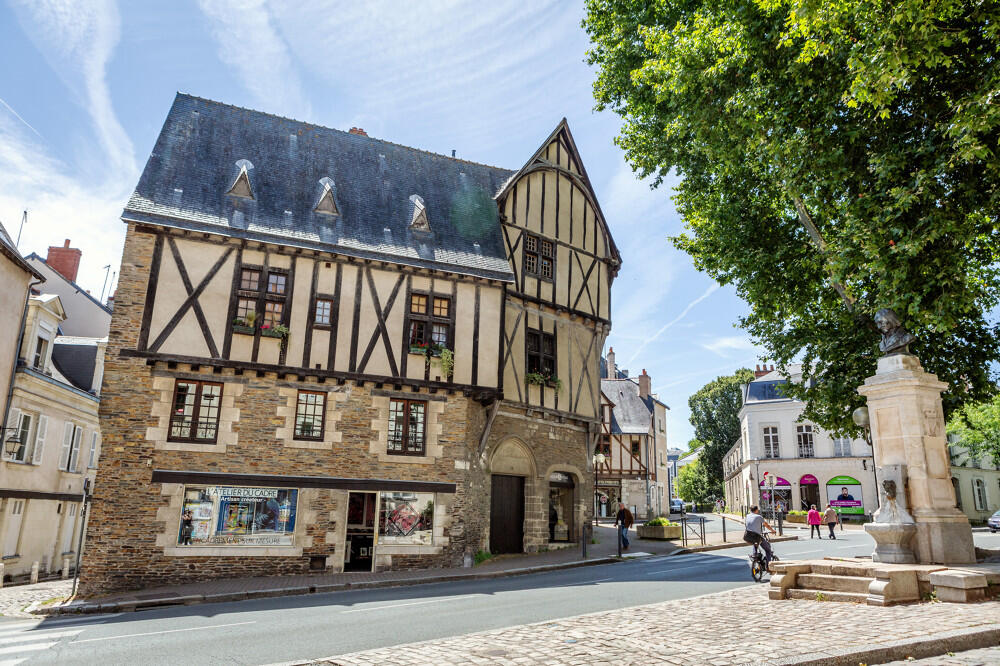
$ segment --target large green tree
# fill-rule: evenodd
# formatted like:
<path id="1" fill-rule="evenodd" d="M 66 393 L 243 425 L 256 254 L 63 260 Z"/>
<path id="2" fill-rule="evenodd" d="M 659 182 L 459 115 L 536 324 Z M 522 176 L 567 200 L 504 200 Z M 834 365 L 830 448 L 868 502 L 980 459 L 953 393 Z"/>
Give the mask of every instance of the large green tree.
<path id="1" fill-rule="evenodd" d="M 700 450 L 699 461 L 709 482 L 721 488 L 723 477 L 722 459 L 740 436 L 740 428 L 738 413 L 742 406 L 740 386 L 754 380 L 754 374 L 751 370 L 743 368 L 732 375 L 718 377 L 704 386 L 689 397 L 690 422 L 693 426 L 697 440 L 704 443 Z"/>
<path id="2" fill-rule="evenodd" d="M 807 401 L 806 417 L 835 430 L 850 429 L 849 411 L 863 402 L 854 389 L 874 372 L 879 336 L 870 321 L 877 308 L 893 307 L 919 341 L 911 347 L 926 367 L 950 385 L 944 396 L 946 410 L 995 392 L 988 365 L 1000 359 L 997 324 L 988 317 L 1000 298 L 1000 2 L 966 0 L 589 0 L 584 25 L 593 43 L 587 57 L 598 69 L 594 88 L 598 109 L 611 108 L 625 119 L 618 141 L 635 171 L 659 184 L 672 170 L 681 178 L 674 198 L 687 232 L 672 241 L 692 256 L 696 267 L 735 289 L 751 308 L 740 322 L 782 368 L 802 360 L 804 382 L 786 391 Z"/>
<path id="3" fill-rule="evenodd" d="M 970 454 L 974 457 L 988 455 L 995 464 L 1000 463 L 1000 395 L 991 401 L 975 404 L 967 404 L 953 414 L 948 424 L 948 433 L 958 435 L 961 444 L 968 447 Z"/>
<path id="4" fill-rule="evenodd" d="M 699 459 L 680 468 L 676 482 L 677 494 L 682 500 L 693 502 L 702 502 L 720 494 L 717 487 L 707 478 L 706 469 Z"/>

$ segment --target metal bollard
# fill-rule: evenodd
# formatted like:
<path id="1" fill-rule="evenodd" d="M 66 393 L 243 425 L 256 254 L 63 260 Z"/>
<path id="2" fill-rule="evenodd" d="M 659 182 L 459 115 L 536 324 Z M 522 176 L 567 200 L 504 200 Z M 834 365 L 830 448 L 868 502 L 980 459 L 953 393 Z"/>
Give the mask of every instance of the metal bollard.
<path id="1" fill-rule="evenodd" d="M 779 536 L 783 536 L 783 522 L 782 515 L 779 511 L 778 518 L 778 532 Z"/>
<path id="2" fill-rule="evenodd" d="M 726 526 L 726 520 L 725 516 L 722 516 L 722 525 L 723 543 L 727 543 Z"/>

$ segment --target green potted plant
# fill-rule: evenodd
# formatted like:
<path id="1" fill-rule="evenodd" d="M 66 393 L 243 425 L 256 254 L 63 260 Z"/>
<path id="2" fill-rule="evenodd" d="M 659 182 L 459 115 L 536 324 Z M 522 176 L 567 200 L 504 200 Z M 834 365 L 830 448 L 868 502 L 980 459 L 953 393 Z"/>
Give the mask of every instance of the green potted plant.
<path id="1" fill-rule="evenodd" d="M 258 317 L 256 312 L 250 312 L 242 317 L 238 317 L 233 320 L 233 329 L 234 333 L 253 335 L 255 330 Z"/>
<path id="2" fill-rule="evenodd" d="M 451 350 L 446 348 L 442 348 L 437 356 L 443 375 L 446 380 L 451 377 L 454 369 L 454 352 Z"/>
<path id="3" fill-rule="evenodd" d="M 261 335 L 265 337 L 282 338 L 288 335 L 289 328 L 281 324 L 275 324 L 265 323 L 261 325 Z"/>
<path id="4" fill-rule="evenodd" d="M 665 540 L 681 538 L 681 526 L 677 523 L 672 523 L 666 518 L 661 516 L 645 522 L 645 524 L 636 526 L 640 538 L 647 539 L 656 539 Z"/>
<path id="5" fill-rule="evenodd" d="M 562 390 L 563 384 L 559 378 L 553 375 L 544 374 L 539 372 L 532 372 L 526 374 L 526 381 L 528 384 L 532 384 L 540 386 L 547 386 L 553 388 L 558 392 Z"/>

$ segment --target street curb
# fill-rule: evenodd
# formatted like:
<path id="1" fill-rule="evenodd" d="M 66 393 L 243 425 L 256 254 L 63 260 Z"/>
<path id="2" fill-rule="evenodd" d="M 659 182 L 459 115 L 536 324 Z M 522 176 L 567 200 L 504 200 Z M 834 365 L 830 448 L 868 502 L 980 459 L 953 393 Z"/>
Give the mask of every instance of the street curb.
<path id="1" fill-rule="evenodd" d="M 920 659 L 940 656 L 948 653 L 1000 646 L 1000 624 L 988 624 L 980 626 L 926 635 L 920 638 L 902 639 L 879 644 L 861 649 L 851 648 L 829 652 L 813 653 L 806 657 L 798 657 L 766 662 L 778 666 L 856 666 L 860 664 L 879 664 L 911 658 Z"/>
<path id="2" fill-rule="evenodd" d="M 67 607 L 55 606 L 34 609 L 29 611 L 36 615 L 53 616 L 121 612 L 129 612 L 163 607 L 248 600 L 253 599 L 327 593 L 339 591 L 412 586 L 416 585 L 469 580 L 482 580 L 509 577 L 618 562 L 618 557 L 604 557 L 594 559 L 470 574 L 450 574 L 424 578 L 334 583 L 318 583 L 306 586 L 302 585 L 239 592 L 165 596 L 157 599 L 128 599 L 116 602 L 103 603 L 96 601 Z"/>
<path id="3" fill-rule="evenodd" d="M 702 546 L 697 546 L 681 549 L 672 554 L 677 555 L 688 553 L 709 551 L 723 549 L 742 547 L 748 547 L 751 545 L 742 541 L 735 541 L 727 543 Z M 768 539 L 772 543 L 777 543 L 789 541 L 798 540 L 799 536 L 782 536 Z"/>

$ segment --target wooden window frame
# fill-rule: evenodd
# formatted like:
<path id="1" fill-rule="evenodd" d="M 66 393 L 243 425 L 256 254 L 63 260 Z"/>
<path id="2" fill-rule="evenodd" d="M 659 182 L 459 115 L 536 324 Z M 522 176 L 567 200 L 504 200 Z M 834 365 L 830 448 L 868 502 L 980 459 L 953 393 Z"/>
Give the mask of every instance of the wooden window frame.
<path id="1" fill-rule="evenodd" d="M 556 340 L 556 334 L 546 332 L 540 329 L 526 328 L 525 337 L 525 353 L 526 373 L 535 373 L 544 375 L 548 377 L 557 377 L 558 359 Z M 529 338 L 533 336 L 537 336 L 538 344 L 538 349 L 535 353 L 529 350 Z M 552 354 L 545 353 L 544 348 L 546 338 L 550 338 L 552 343 Z M 545 359 L 551 360 L 552 369 L 550 373 L 546 373 L 543 368 Z M 532 370 L 532 357 L 537 356 L 538 365 L 536 369 Z"/>
<path id="2" fill-rule="evenodd" d="M 167 441 L 204 444 L 217 444 L 222 407 L 221 403 L 223 398 L 224 384 L 220 382 L 201 381 L 197 380 L 176 379 L 170 407 L 170 414 L 168 422 Z M 188 384 L 193 384 L 197 386 L 192 414 L 192 418 L 188 436 L 173 436 L 176 413 L 175 413 L 179 388 L 181 383 Z M 210 439 L 190 436 L 197 432 L 200 422 L 201 406 L 204 386 L 219 386 L 219 404 L 215 419 L 214 436 Z"/>
<path id="3" fill-rule="evenodd" d="M 234 318 L 239 317 L 239 305 L 241 300 L 253 301 L 257 318 L 253 333 L 245 332 L 239 333 L 258 335 L 265 320 L 266 303 L 281 303 L 281 316 L 271 325 L 287 325 L 290 313 L 291 270 L 283 268 L 244 263 L 238 266 L 239 276 L 232 298 L 232 310 L 235 314 Z M 258 272 L 257 289 L 243 289 L 243 274 L 244 270 Z M 272 276 L 284 276 L 284 291 L 281 295 L 268 291 Z"/>
<path id="4" fill-rule="evenodd" d="M 317 294 L 314 299 L 311 315 L 311 323 L 314 328 L 330 329 L 334 320 L 335 308 L 337 307 L 335 299 L 331 296 Z M 317 316 L 319 309 L 318 307 L 320 303 L 329 303 L 329 309 L 328 320 L 324 322 L 317 321 Z"/>
<path id="5" fill-rule="evenodd" d="M 556 271 L 556 242 L 537 235 L 525 232 L 525 239 L 523 253 L 523 261 L 525 273 L 538 279 L 553 282 Z M 546 259 L 549 263 L 549 275 L 545 275 L 543 264 Z M 533 268 L 529 265 L 533 263 Z M 547 247 L 548 252 L 544 251 Z"/>
<path id="6" fill-rule="evenodd" d="M 635 458 L 642 459 L 642 441 L 641 436 L 630 436 L 630 455 Z"/>
<path id="7" fill-rule="evenodd" d="M 444 347 L 450 350 L 454 350 L 455 330 L 455 298 L 450 294 L 444 294 L 418 290 L 411 290 L 408 295 L 406 305 L 407 313 L 404 331 L 406 348 L 419 343 L 423 343 L 429 347 L 433 344 L 440 344 L 433 341 L 433 325 L 442 325 L 447 327 L 447 337 Z M 412 306 L 412 300 L 415 295 L 426 299 L 424 313 L 414 312 Z M 448 301 L 448 316 L 439 316 L 434 314 L 435 306 L 438 300 Z M 415 323 L 423 323 L 424 329 L 422 339 L 416 341 L 412 336 L 411 331 Z"/>
<path id="8" fill-rule="evenodd" d="M 295 412 L 293 418 L 293 439 L 303 441 L 323 441 L 325 434 L 325 421 L 328 397 L 326 392 L 321 391 L 299 390 L 296 397 L 296 403 Z M 318 435 L 304 435 L 299 433 L 299 411 L 303 404 L 301 400 L 303 395 L 317 395 L 322 397 L 319 414 L 320 420 L 320 427 Z"/>
<path id="9" fill-rule="evenodd" d="M 426 456 L 426 439 L 428 407 L 427 401 L 423 400 L 395 399 L 390 400 L 390 413 L 389 430 L 387 440 L 387 455 Z M 411 409 L 412 405 L 420 405 L 423 410 L 423 417 L 419 448 L 415 448 L 410 444 L 409 437 Z M 403 411 L 402 438 L 400 442 L 400 450 L 395 450 L 389 447 L 393 434 L 392 421 L 393 403 L 402 403 Z"/>

